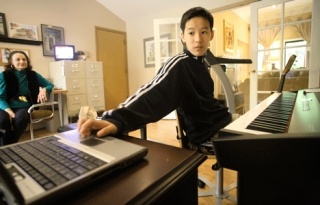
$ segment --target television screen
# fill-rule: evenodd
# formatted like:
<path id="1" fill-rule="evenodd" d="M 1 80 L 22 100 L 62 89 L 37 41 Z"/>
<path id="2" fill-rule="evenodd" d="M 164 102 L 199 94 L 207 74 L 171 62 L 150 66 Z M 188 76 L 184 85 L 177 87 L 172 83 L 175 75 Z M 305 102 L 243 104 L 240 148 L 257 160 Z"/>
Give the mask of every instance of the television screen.
<path id="1" fill-rule="evenodd" d="M 55 45 L 54 48 L 54 57 L 56 61 L 63 60 L 74 60 L 75 56 L 75 47 L 72 45 Z"/>

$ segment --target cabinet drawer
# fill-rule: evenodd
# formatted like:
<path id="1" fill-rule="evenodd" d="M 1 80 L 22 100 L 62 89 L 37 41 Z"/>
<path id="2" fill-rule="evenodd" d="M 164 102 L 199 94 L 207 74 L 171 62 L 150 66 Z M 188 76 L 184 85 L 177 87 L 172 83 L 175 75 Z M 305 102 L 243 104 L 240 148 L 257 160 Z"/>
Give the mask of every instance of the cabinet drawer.
<path id="1" fill-rule="evenodd" d="M 99 92 L 95 93 L 88 93 L 88 105 L 90 105 L 94 107 L 104 107 L 105 104 L 104 99 L 105 101 L 104 97 L 104 93 L 102 92 Z"/>
<path id="2" fill-rule="evenodd" d="M 104 88 L 104 85 L 103 78 L 90 78 L 86 80 L 87 84 L 87 91 L 88 93 L 93 92 L 103 92 Z"/>
<path id="3" fill-rule="evenodd" d="M 67 79 L 68 78 L 85 78 L 85 68 L 83 62 L 66 62 L 66 63 L 64 67 L 64 73 Z"/>
<path id="4" fill-rule="evenodd" d="M 81 94 L 83 95 L 67 95 L 67 100 L 68 112 L 75 111 L 79 111 L 81 107 L 87 105 L 87 99 L 85 94 Z"/>
<path id="5" fill-rule="evenodd" d="M 88 78 L 103 77 L 103 73 L 102 64 L 101 62 L 86 62 L 86 69 L 85 67 L 86 73 L 86 77 Z"/>
<path id="6" fill-rule="evenodd" d="M 86 80 L 84 79 L 68 79 L 66 83 L 67 84 L 66 89 L 68 90 L 68 94 L 76 94 L 85 93 L 86 91 Z"/>

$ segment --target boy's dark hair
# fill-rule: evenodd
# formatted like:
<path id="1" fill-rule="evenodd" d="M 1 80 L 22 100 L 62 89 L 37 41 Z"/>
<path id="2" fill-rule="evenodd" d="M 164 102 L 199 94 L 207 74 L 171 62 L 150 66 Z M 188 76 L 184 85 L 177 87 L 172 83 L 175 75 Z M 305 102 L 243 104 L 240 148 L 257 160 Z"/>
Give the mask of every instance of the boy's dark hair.
<path id="1" fill-rule="evenodd" d="M 187 21 L 195 17 L 202 17 L 208 20 L 210 25 L 210 29 L 212 30 L 213 28 L 214 20 L 212 14 L 204 8 L 200 7 L 195 7 L 190 9 L 184 13 L 181 19 L 180 26 L 180 27 L 183 33 L 184 32 L 185 26 Z"/>

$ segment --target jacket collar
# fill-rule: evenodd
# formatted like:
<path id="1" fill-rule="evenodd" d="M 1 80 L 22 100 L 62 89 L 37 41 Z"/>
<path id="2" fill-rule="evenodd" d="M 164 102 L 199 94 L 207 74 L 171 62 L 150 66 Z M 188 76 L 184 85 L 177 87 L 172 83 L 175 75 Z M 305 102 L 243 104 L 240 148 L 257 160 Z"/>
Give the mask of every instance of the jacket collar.
<path id="1" fill-rule="evenodd" d="M 189 50 L 185 49 L 184 48 L 184 52 L 190 57 L 191 57 L 196 60 L 202 63 L 204 62 L 205 55 L 203 56 L 194 56 Z"/>

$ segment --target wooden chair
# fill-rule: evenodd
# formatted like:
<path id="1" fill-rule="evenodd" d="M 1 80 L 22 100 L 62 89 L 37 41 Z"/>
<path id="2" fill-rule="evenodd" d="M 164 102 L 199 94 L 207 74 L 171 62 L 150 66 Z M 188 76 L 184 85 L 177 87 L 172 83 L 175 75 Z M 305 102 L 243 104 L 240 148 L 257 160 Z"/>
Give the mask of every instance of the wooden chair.
<path id="1" fill-rule="evenodd" d="M 34 138 L 33 125 L 41 122 L 46 121 L 53 119 L 54 115 L 55 106 L 59 104 L 57 103 L 59 102 L 53 101 L 53 92 L 51 92 L 48 97 L 49 101 L 45 103 L 35 104 L 32 105 L 28 110 L 28 111 L 30 118 L 29 128 L 31 140 L 35 139 Z"/>

